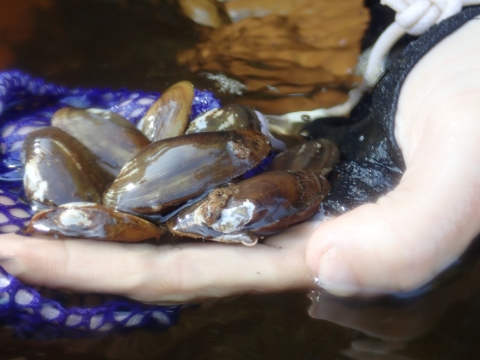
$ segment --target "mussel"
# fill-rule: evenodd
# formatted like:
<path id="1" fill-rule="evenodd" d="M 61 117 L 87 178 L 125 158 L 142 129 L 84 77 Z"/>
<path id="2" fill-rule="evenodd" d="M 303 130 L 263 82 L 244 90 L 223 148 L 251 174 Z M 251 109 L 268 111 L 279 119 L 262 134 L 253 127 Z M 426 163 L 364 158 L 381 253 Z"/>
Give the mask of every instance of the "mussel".
<path id="1" fill-rule="evenodd" d="M 192 103 L 194 96 L 194 87 L 189 81 L 181 81 L 168 88 L 156 102 L 151 107 L 139 122 L 137 126 L 146 136 L 152 142 L 184 134 L 187 127 Z"/>
<path id="2" fill-rule="evenodd" d="M 126 213 L 118 212 L 112 209 L 98 204 L 90 203 L 77 202 L 62 205 L 56 208 L 42 211 L 35 214 L 28 225 L 23 231 L 24 235 L 46 236 L 59 239 L 74 238 L 83 238 L 108 241 L 129 242 L 137 242 L 152 239 L 158 239 L 162 236 L 163 232 L 160 228 L 145 220 Z"/>
<path id="3" fill-rule="evenodd" d="M 196 118 L 185 135 L 194 92 L 191 83 L 181 82 L 168 89 L 140 121 L 139 126 L 144 135 L 126 119 L 114 113 L 103 110 L 67 108 L 59 110 L 52 119 L 52 126 L 28 135 L 24 145 L 25 171 L 25 191 L 31 202 L 39 207 L 57 207 L 35 214 L 23 234 L 65 238 L 84 238 L 131 242 L 163 238 L 163 230 L 145 219 L 166 225 L 173 234 L 232 243 L 254 244 L 261 238 L 279 232 L 292 225 L 306 220 L 315 214 L 330 188 L 328 181 L 324 177 L 339 160 L 339 152 L 335 145 L 325 140 L 314 141 L 302 144 L 277 156 L 267 172 L 242 181 L 242 176 L 260 164 L 272 152 L 269 138 L 260 131 L 267 129 L 260 122 L 256 112 L 243 105 L 230 105 L 206 113 Z"/>
<path id="4" fill-rule="evenodd" d="M 115 178 L 124 164 L 143 148 L 149 145 L 150 142 L 132 123 L 122 116 L 106 110 L 98 109 L 82 109 L 67 107 L 59 110 L 54 114 L 51 121 L 52 125 L 61 129 L 81 142 L 95 157 L 99 165 Z"/>
<path id="5" fill-rule="evenodd" d="M 26 196 L 34 207 L 42 209 L 76 201 L 99 202 L 106 187 L 113 181 L 113 177 L 105 171 L 97 164 L 93 155 L 77 140 L 58 128 L 52 127 L 47 127 L 35 131 L 29 134 L 24 141 L 23 156 L 24 168 L 24 188 Z"/>
<path id="6" fill-rule="evenodd" d="M 276 156 L 268 168 L 268 170 L 305 170 L 307 169 L 315 171 L 319 175 L 325 176 L 332 171 L 333 167 L 340 161 L 340 152 L 336 144 L 326 139 L 317 139 L 308 141 L 283 151 Z"/>
<path id="7" fill-rule="evenodd" d="M 215 109 L 207 112 L 192 120 L 189 125 L 185 133 L 205 132 L 235 130 L 240 129 L 261 131 L 260 121 L 255 113 L 250 107 L 236 104 L 231 104 L 218 109 Z"/>
<path id="8" fill-rule="evenodd" d="M 258 164 L 270 152 L 270 142 L 261 132 L 245 130 L 236 131 L 196 133 L 158 141 L 145 148 L 134 158 L 123 167 L 119 175 L 103 196 L 103 204 L 124 212 L 143 215 L 163 213 L 184 202 L 228 181 L 241 175 Z"/>
<path id="9" fill-rule="evenodd" d="M 325 178 L 317 175 L 311 170 L 304 171 L 273 171 L 264 173 L 249 179 L 218 188 L 210 192 L 206 198 L 189 207 L 182 210 L 167 222 L 168 228 L 175 234 L 224 242 L 241 243 L 248 245 L 253 245 L 257 243 L 258 238 L 279 232 L 294 224 L 307 220 L 319 210 L 320 203 L 328 193 L 330 186 Z"/>

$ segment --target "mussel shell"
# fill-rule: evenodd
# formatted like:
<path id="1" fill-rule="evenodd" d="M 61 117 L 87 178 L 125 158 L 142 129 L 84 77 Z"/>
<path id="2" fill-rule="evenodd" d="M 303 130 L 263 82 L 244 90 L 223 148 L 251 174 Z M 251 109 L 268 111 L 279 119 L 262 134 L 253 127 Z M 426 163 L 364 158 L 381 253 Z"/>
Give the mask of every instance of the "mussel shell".
<path id="1" fill-rule="evenodd" d="M 212 190 L 205 199 L 179 212 L 179 214 L 167 222 L 169 230 L 178 235 L 197 237 L 225 242 L 242 242 L 247 245 L 256 243 L 255 236 L 265 236 L 279 232 L 294 224 L 307 220 L 319 210 L 320 203 L 328 193 L 330 187 L 327 180 L 310 170 L 304 171 L 277 171 L 267 172 L 243 181 Z"/>
<path id="2" fill-rule="evenodd" d="M 185 133 L 188 134 L 198 132 L 221 131 L 234 130 L 241 129 L 261 131 L 260 121 L 254 111 L 248 106 L 236 104 L 230 104 L 218 109 L 211 110 L 203 114 L 191 121 Z"/>
<path id="3" fill-rule="evenodd" d="M 56 208 L 42 211 L 34 215 L 29 224 L 23 231 L 25 235 L 54 237 L 58 239 L 73 238 L 92 239 L 109 241 L 130 242 L 137 242 L 152 239 L 158 239 L 164 234 L 162 230 L 149 222 L 145 220 L 129 214 L 115 211 L 112 209 L 98 204 L 77 202 L 66 204 Z"/>
<path id="4" fill-rule="evenodd" d="M 144 116 L 139 122 L 137 126 L 148 139 L 153 142 L 172 137 L 178 136 L 184 134 L 189 122 L 189 117 L 194 96 L 194 85 L 187 81 L 181 81 L 168 88 L 162 95 L 150 108 Z"/>
<path id="5" fill-rule="evenodd" d="M 91 153 L 95 155 L 100 166 L 108 172 L 115 178 L 124 164 L 143 148 L 149 145 L 150 141 L 130 122 L 122 116 L 106 110 L 98 109 L 83 109 L 67 107 L 59 110 L 52 116 L 52 125 L 61 129 L 81 142 Z"/>
<path id="6" fill-rule="evenodd" d="M 215 187 L 241 175 L 255 166 L 270 152 L 270 142 L 261 132 L 244 130 L 239 131 L 198 133 L 171 138 L 156 142 L 144 149 L 133 159 L 123 167 L 118 177 L 104 194 L 103 203 L 118 210 L 136 214 L 147 214 L 164 213 L 168 209 L 173 207 L 201 194 L 207 190 Z"/>
<path id="7" fill-rule="evenodd" d="M 78 201 L 100 202 L 103 191 L 114 180 L 111 176 L 98 166 L 92 154 L 77 140 L 58 128 L 52 127 L 46 127 L 28 134 L 24 142 L 22 155 L 25 168 L 24 175 L 24 188 L 26 196 L 34 207 L 43 208 L 56 206 L 66 203 Z"/>
<path id="8" fill-rule="evenodd" d="M 319 175 L 325 176 L 332 171 L 333 167 L 340 161 L 340 152 L 336 144 L 326 139 L 318 139 L 299 144 L 280 153 L 274 158 L 268 169 L 269 170 L 313 170 Z"/>

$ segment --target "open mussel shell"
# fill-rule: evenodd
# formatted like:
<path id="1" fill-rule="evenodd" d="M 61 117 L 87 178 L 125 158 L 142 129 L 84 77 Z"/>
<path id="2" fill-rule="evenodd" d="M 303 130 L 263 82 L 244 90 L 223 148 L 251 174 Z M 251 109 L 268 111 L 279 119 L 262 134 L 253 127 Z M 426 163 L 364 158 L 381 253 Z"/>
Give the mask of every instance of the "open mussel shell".
<path id="1" fill-rule="evenodd" d="M 178 136 L 184 134 L 189 122 L 189 117 L 194 96 L 194 85 L 187 81 L 181 81 L 168 88 L 162 95 L 150 108 L 140 121 L 137 126 L 148 139 L 153 142 L 172 137 Z"/>
<path id="2" fill-rule="evenodd" d="M 57 206 L 66 203 L 78 201 L 100 202 L 103 191 L 113 181 L 113 177 L 98 166 L 92 154 L 77 140 L 58 128 L 52 127 L 47 127 L 35 131 L 28 134 L 24 141 L 22 158 L 25 167 L 23 183 L 26 196 L 34 208 L 44 208 Z"/>
<path id="3" fill-rule="evenodd" d="M 336 144 L 326 139 L 318 139 L 309 141 L 299 144 L 280 153 L 274 158 L 268 169 L 269 170 L 313 170 L 319 175 L 325 176 L 332 171 L 333 167 L 340 161 L 340 152 Z"/>
<path id="4" fill-rule="evenodd" d="M 310 170 L 304 171 L 277 171 L 267 172 L 243 181 L 212 190 L 207 197 L 195 204 L 181 211 L 167 222 L 168 228 L 175 234 L 232 243 L 243 243 L 247 245 L 254 245 L 259 237 L 273 234 L 281 231 L 292 225 L 306 220 L 315 214 L 319 209 L 320 203 L 328 193 L 330 188 L 327 180 Z"/>
<path id="5" fill-rule="evenodd" d="M 256 166 L 270 152 L 270 142 L 261 132 L 245 130 L 236 131 L 196 133 L 163 140 L 152 144 L 143 150 L 134 158 L 123 167 L 118 177 L 104 194 L 103 203 L 118 210 L 136 214 L 147 214 L 163 213 L 175 206 L 201 194 L 206 191 L 237 177 Z"/>
<path id="6" fill-rule="evenodd" d="M 260 121 L 254 111 L 248 106 L 236 104 L 231 104 L 218 109 L 214 109 L 207 112 L 192 120 L 189 125 L 185 133 L 187 134 L 199 132 L 220 131 L 234 130 L 241 129 L 261 131 Z"/>
<path id="7" fill-rule="evenodd" d="M 75 238 L 125 242 L 137 242 L 152 239 L 159 239 L 164 232 L 159 228 L 147 221 L 132 215 L 119 212 L 107 207 L 98 204 L 77 202 L 66 204 L 56 208 L 42 211 L 34 215 L 29 224 L 23 231 L 25 235 L 54 237 L 58 239 Z"/>
<path id="8" fill-rule="evenodd" d="M 52 117 L 52 125 L 61 129 L 81 142 L 97 159 L 99 165 L 115 178 L 124 164 L 143 148 L 149 145 L 150 141 L 130 122 L 122 116 L 106 110 L 98 109 L 83 109 L 69 107 L 58 110 Z"/>

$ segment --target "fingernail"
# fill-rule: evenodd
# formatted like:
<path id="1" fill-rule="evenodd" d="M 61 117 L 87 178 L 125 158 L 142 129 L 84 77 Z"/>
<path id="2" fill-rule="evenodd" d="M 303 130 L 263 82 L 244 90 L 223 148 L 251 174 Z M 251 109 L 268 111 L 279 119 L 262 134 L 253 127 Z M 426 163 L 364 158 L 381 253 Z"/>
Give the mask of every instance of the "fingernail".
<path id="1" fill-rule="evenodd" d="M 337 247 L 333 247 L 324 254 L 320 260 L 317 283 L 320 286 L 330 293 L 340 296 L 350 296 L 359 293 L 360 287 L 352 269 L 341 252 Z"/>

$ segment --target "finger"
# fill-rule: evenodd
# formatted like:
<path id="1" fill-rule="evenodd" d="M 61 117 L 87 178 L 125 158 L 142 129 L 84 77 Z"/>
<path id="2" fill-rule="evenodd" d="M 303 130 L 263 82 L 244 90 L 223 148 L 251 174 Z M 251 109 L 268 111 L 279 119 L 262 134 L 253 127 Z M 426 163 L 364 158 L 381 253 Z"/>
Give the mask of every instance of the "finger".
<path id="1" fill-rule="evenodd" d="M 0 265 L 4 266 L 8 272 L 31 284 L 43 285 L 55 288 L 72 289 L 80 291 L 119 294 L 143 301 L 172 301 L 176 302 L 191 301 L 202 298 L 226 296 L 246 292 L 264 292 L 312 286 L 314 281 L 309 274 L 304 259 L 305 249 L 309 236 L 313 230 L 313 223 L 308 223 L 293 228 L 269 240 L 268 244 L 260 244 L 254 247 L 219 244 L 210 242 L 172 246 L 157 246 L 145 244 L 127 244 L 80 240 L 53 240 L 37 238 L 27 238 L 16 235 L 4 235 L 0 237 Z"/>
<path id="2" fill-rule="evenodd" d="M 458 258 L 478 232 L 480 173 L 477 165 L 480 160 L 480 108 L 478 100 L 480 96 L 480 69 L 477 64 L 480 46 L 475 40 L 480 34 L 480 25 L 473 21 L 440 43 L 420 61 L 409 75 L 402 89 L 396 120 L 396 135 L 403 152 L 407 168 L 398 187 L 374 204 L 364 205 L 319 227 L 312 237 L 307 248 L 307 262 L 317 276 L 321 285 L 333 293 L 345 295 L 356 293 L 379 293 L 411 290 L 425 283 Z"/>

